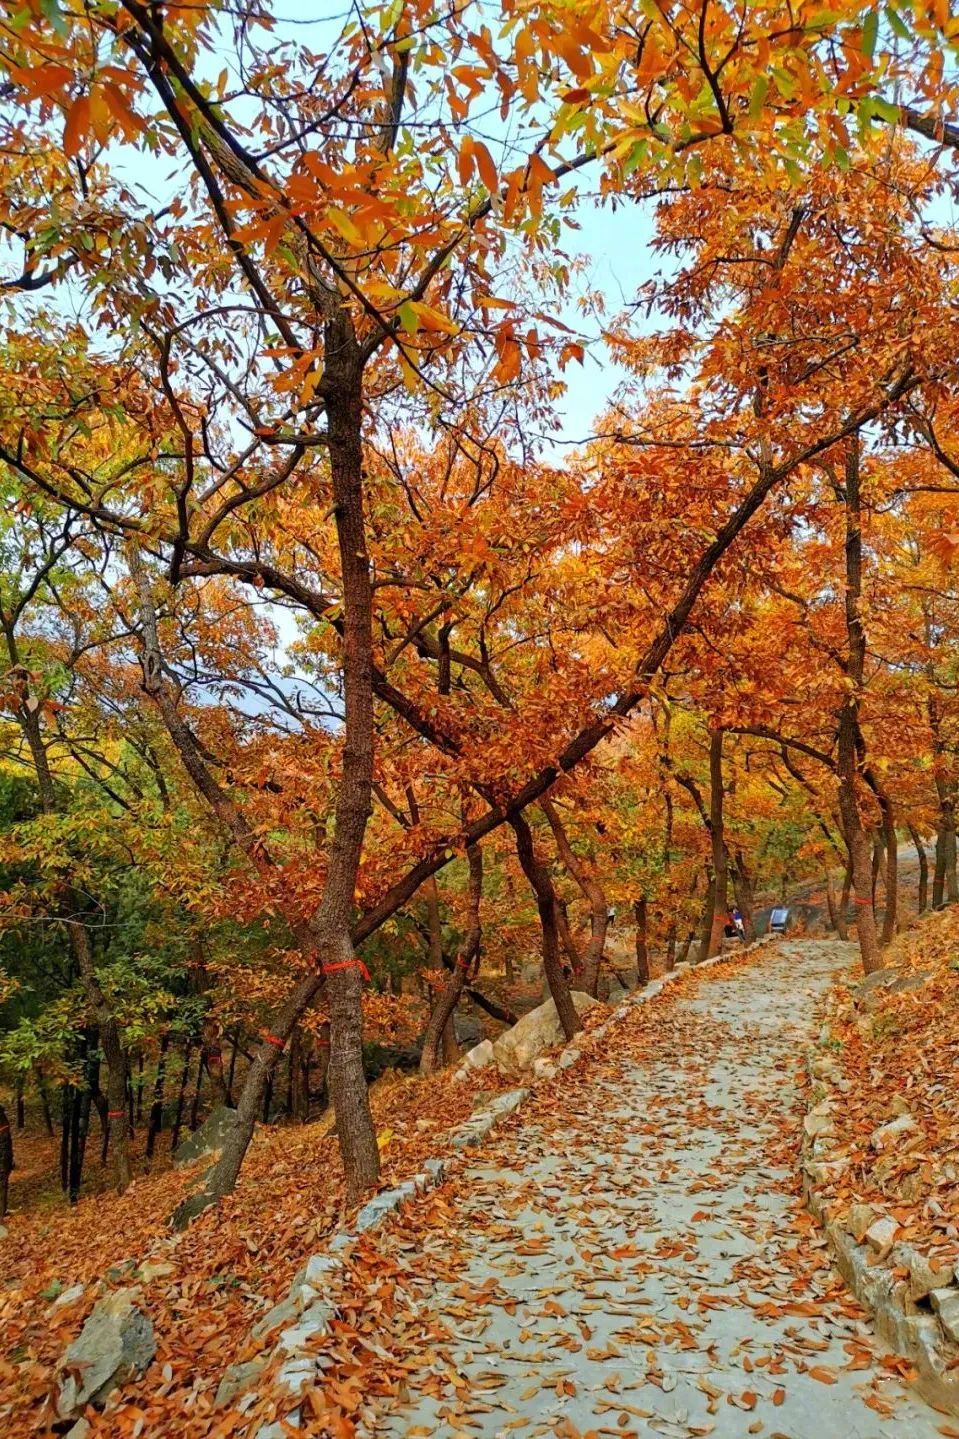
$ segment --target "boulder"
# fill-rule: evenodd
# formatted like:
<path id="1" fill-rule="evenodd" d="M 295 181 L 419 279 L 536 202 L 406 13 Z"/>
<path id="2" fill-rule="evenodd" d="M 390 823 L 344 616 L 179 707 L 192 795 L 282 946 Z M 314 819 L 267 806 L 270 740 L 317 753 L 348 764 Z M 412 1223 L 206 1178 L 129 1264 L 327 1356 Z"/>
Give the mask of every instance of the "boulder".
<path id="1" fill-rule="evenodd" d="M 466 1054 L 463 1060 L 463 1066 L 470 1070 L 481 1070 L 494 1062 L 494 1046 L 491 1040 L 487 1039 L 480 1042 Z"/>
<path id="2" fill-rule="evenodd" d="M 236 1111 L 225 1106 L 216 1106 L 200 1127 L 179 1144 L 174 1153 L 174 1163 L 177 1167 L 188 1164 L 222 1149 L 227 1138 L 236 1126 L 238 1121 Z"/>
<path id="3" fill-rule="evenodd" d="M 884 1258 L 892 1249 L 899 1231 L 899 1226 L 896 1220 L 890 1216 L 881 1216 L 874 1221 L 867 1230 L 864 1237 L 867 1244 L 876 1251 L 880 1258 Z"/>
<path id="4" fill-rule="evenodd" d="M 61 1419 L 77 1418 L 88 1403 L 101 1407 L 111 1392 L 135 1375 L 142 1374 L 154 1357 L 156 1348 L 152 1325 L 149 1318 L 136 1305 L 140 1290 L 128 1287 L 108 1295 L 96 1305 L 76 1340 L 67 1348 L 58 1368 L 61 1378 L 56 1410 Z"/>
<path id="5" fill-rule="evenodd" d="M 516 1074 L 530 1068 L 534 1060 L 546 1050 L 563 1042 L 565 1038 L 554 1001 L 550 999 L 525 1015 L 513 1026 L 497 1039 L 493 1047 L 493 1059 L 503 1074 Z M 585 993 L 573 991 L 571 997 L 577 1012 L 580 1016 L 600 1003 Z"/>
<path id="6" fill-rule="evenodd" d="M 896 1118 L 876 1129 L 870 1137 L 870 1145 L 874 1150 L 879 1151 L 889 1150 L 907 1135 L 916 1131 L 918 1127 L 911 1114 L 903 1113 Z"/>

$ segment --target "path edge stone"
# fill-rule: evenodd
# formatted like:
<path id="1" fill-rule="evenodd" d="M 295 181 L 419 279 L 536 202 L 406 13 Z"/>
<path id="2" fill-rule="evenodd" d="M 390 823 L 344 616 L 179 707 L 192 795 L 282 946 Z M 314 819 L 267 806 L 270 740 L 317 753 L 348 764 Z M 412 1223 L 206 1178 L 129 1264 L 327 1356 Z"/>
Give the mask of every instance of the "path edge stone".
<path id="1" fill-rule="evenodd" d="M 849 1163 L 849 1158 L 836 1144 L 830 1121 L 830 1111 L 840 1109 L 844 1098 L 835 1080 L 842 1077 L 834 1056 L 828 1027 L 823 1027 L 817 1041 L 805 1052 L 809 1085 L 800 1158 L 803 1200 L 823 1231 L 837 1268 L 849 1289 L 871 1317 L 878 1335 L 901 1357 L 912 1363 L 918 1371 L 914 1389 L 937 1409 L 959 1417 L 959 1367 L 959 1347 L 948 1339 L 935 1313 L 921 1309 L 910 1296 L 911 1280 L 896 1277 L 894 1269 L 908 1263 L 911 1252 L 895 1242 L 896 1220 L 873 1205 L 852 1205 L 848 1211 L 833 1214 L 827 1187 Z M 948 1287 L 948 1296 L 959 1308 L 959 1269 Z M 871 1212 L 860 1216 L 852 1213 L 857 1209 Z M 933 1291 L 939 1297 L 945 1292 L 940 1288 Z"/>

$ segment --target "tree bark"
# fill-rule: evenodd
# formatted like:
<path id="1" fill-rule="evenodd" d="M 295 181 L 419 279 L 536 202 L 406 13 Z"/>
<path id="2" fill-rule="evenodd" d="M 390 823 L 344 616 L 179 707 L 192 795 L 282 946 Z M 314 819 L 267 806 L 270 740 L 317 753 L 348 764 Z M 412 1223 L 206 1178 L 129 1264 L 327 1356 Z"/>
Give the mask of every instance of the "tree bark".
<path id="1" fill-rule="evenodd" d="M 740 911 L 743 921 L 745 943 L 754 943 L 756 936 L 753 902 L 753 891 L 752 882 L 742 853 L 738 852 L 734 862 L 730 867 L 737 907 Z"/>
<path id="2" fill-rule="evenodd" d="M 149 1117 L 145 1151 L 147 1159 L 152 1159 L 156 1141 L 162 1125 L 163 1096 L 166 1070 L 166 1058 L 170 1040 L 169 1033 L 164 1032 L 160 1039 L 157 1068 Z"/>
<path id="3" fill-rule="evenodd" d="M 653 979 L 659 977 L 659 971 L 656 966 L 651 965 L 648 938 L 648 903 L 645 895 L 634 900 L 633 907 L 635 926 L 635 946 L 637 981 L 638 985 L 646 985 Z"/>
<path id="4" fill-rule="evenodd" d="M 540 806 L 550 825 L 561 861 L 589 903 L 590 921 L 590 935 L 582 960 L 582 988 L 595 998 L 604 954 L 608 922 L 608 903 L 605 892 L 592 864 L 580 860 L 573 850 L 566 830 L 552 800 L 545 796 L 540 802 Z"/>
<path id="5" fill-rule="evenodd" d="M 713 878 L 713 900 L 710 931 L 706 952 L 701 958 L 709 958 L 720 953 L 729 911 L 728 888 L 729 857 L 725 841 L 724 808 L 723 753 L 724 732 L 720 727 L 710 732 L 709 766 L 710 774 L 710 831 Z"/>
<path id="6" fill-rule="evenodd" d="M 915 826 L 910 823 L 907 827 L 913 844 L 916 849 L 919 867 L 919 873 L 917 905 L 919 915 L 924 913 L 928 906 L 928 894 L 929 868 L 927 855 L 921 838 Z"/>
<path id="7" fill-rule="evenodd" d="M 9 1180 L 14 1164 L 14 1156 L 12 1132 L 8 1116 L 1 1102 L 0 1105 L 0 1221 L 4 1218 L 8 1210 L 9 1190 Z"/>
<path id="8" fill-rule="evenodd" d="M 709 957 L 714 927 L 715 903 L 715 876 L 711 871 L 708 875 L 707 886 L 699 930 L 699 941 L 696 962 L 702 962 Z"/>
<path id="9" fill-rule="evenodd" d="M 548 985 L 566 1038 L 570 1039 L 582 1028 L 562 967 L 556 921 L 556 904 L 554 887 L 547 867 L 536 853 L 532 833 L 523 815 L 518 815 L 510 821 L 515 834 L 517 853 L 522 868 L 534 892 L 541 925 L 544 969 Z"/>
<path id="10" fill-rule="evenodd" d="M 863 744 L 859 726 L 859 715 L 864 676 L 866 642 L 861 613 L 863 559 L 862 554 L 859 442 L 856 436 L 847 443 L 844 492 L 846 527 L 845 552 L 846 583 L 845 606 L 847 653 L 845 668 L 846 690 L 839 717 L 837 755 L 839 786 L 838 800 L 849 857 L 856 917 L 857 934 L 864 971 L 868 974 L 882 967 L 872 894 L 872 874 L 869 838 L 862 824 L 859 807 L 859 759 Z"/>
<path id="11" fill-rule="evenodd" d="M 481 940 L 481 925 L 480 912 L 483 878 L 482 853 L 479 845 L 473 845 L 466 851 L 469 869 L 468 892 L 469 923 L 463 943 L 454 963 L 453 969 L 435 1004 L 424 1034 L 420 1066 L 420 1073 L 431 1074 L 439 1067 L 439 1045 L 441 1036 L 452 1022 L 452 1018 L 468 979 L 474 978 L 480 962 Z"/>

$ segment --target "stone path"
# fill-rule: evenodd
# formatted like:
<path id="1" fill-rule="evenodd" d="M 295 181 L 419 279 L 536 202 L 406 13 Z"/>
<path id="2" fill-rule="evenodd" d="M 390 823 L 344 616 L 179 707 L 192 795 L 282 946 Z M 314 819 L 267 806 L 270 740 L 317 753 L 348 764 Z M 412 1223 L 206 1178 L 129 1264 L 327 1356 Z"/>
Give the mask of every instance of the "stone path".
<path id="1" fill-rule="evenodd" d="M 412 1215 L 379 1238 L 396 1273 L 396 1292 L 434 1338 L 428 1373 L 397 1398 L 370 1399 L 363 1430 L 370 1435 L 477 1439 L 641 1435 L 843 1439 L 938 1436 L 944 1420 L 911 1393 L 828 1263 L 822 1240 L 797 1201 L 799 1128 L 798 1059 L 814 1028 L 816 1003 L 837 969 L 851 962 L 852 948 L 823 941 L 795 941 L 772 947 L 733 972 L 695 975 L 680 993 L 631 1010 L 613 1034 L 607 1061 L 584 1060 L 532 1101 L 520 1120 L 490 1148 L 451 1202 L 450 1221 L 422 1231 Z"/>

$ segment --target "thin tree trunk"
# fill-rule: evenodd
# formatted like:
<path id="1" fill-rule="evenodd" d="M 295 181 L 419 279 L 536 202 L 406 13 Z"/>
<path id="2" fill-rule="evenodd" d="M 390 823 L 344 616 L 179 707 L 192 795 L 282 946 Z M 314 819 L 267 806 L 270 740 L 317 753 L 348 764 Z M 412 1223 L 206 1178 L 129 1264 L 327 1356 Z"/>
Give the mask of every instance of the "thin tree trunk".
<path id="1" fill-rule="evenodd" d="M 713 900 L 710 931 L 706 953 L 701 958 L 708 958 L 720 953 L 729 911 L 728 888 L 729 857 L 725 841 L 724 815 L 723 745 L 725 732 L 720 727 L 710 732 L 709 766 L 710 772 L 710 830 L 713 878 Z"/>
<path id="2" fill-rule="evenodd" d="M 839 782 L 838 800 L 849 857 L 858 937 L 863 968 L 867 975 L 882 966 L 873 904 L 870 844 L 860 816 L 858 795 L 860 753 L 862 741 L 859 725 L 859 709 L 864 677 L 866 643 L 861 614 L 862 582 L 862 543 L 858 436 L 847 443 L 845 472 L 846 558 L 845 610 L 847 638 L 846 691 L 839 717 L 837 767 Z"/>
<path id="3" fill-rule="evenodd" d="M 420 1066 L 421 1073 L 428 1074 L 435 1071 L 439 1064 L 439 1039 L 449 1025 L 468 979 L 474 978 L 480 961 L 481 939 L 480 910 L 483 880 L 482 851 L 478 845 L 468 847 L 467 856 L 469 869 L 468 896 L 469 923 L 462 947 L 455 961 L 452 972 L 437 1000 L 424 1034 Z"/>
<path id="4" fill-rule="evenodd" d="M 536 853 L 532 833 L 524 816 L 518 815 L 509 821 L 515 833 L 517 853 L 522 868 L 534 892 L 540 919 L 544 968 L 548 985 L 566 1038 L 571 1039 L 582 1027 L 564 975 L 560 958 L 556 916 L 555 892 L 548 868 Z"/>
<path id="5" fill-rule="evenodd" d="M 567 902 L 557 894 L 556 899 L 556 923 L 561 949 L 566 955 L 571 977 L 576 984 L 581 983 L 583 968 L 582 960 L 570 927 Z"/>
<path id="6" fill-rule="evenodd" d="M 6 1111 L 0 1102 L 0 1221 L 6 1216 L 8 1210 L 9 1192 L 9 1179 L 14 1166 L 14 1158 L 13 1141 L 10 1123 Z"/>
<path id="7" fill-rule="evenodd" d="M 36 1082 L 40 1100 L 45 1129 L 48 1137 L 52 1137 L 54 1133 L 54 1127 L 47 1085 L 42 1073 L 37 1069 L 35 1073 Z"/>
<path id="8" fill-rule="evenodd" d="M 919 874 L 917 904 L 919 914 L 924 913 L 928 905 L 929 868 L 927 855 L 921 838 L 915 826 L 910 823 L 907 827 L 913 844 L 916 849 L 919 867 Z"/>
<path id="9" fill-rule="evenodd" d="M 839 905 L 837 913 L 837 929 L 838 937 L 844 942 L 848 941 L 848 907 L 852 880 L 850 864 L 847 857 Z"/>
<path id="10" fill-rule="evenodd" d="M 18 1131 L 23 1130 L 25 1122 L 24 1079 L 22 1075 L 17 1076 L 15 1088 L 15 1104 L 16 1126 Z"/>
<path id="11" fill-rule="evenodd" d="M 733 881 L 736 903 L 742 917 L 744 930 L 744 939 L 747 944 L 754 942 L 756 935 L 754 914 L 752 881 L 745 863 L 744 857 L 740 851 L 730 869 Z"/>
<path id="12" fill-rule="evenodd" d="M 648 940 L 648 904 L 645 895 L 634 900 L 633 908 L 635 925 L 635 945 L 637 984 L 645 985 L 658 976 L 655 968 L 651 968 Z"/>
<path id="13" fill-rule="evenodd" d="M 162 1125 L 163 1097 L 166 1068 L 166 1059 L 170 1041 L 169 1033 L 163 1033 L 160 1038 L 158 1060 L 148 1124 L 146 1144 L 146 1158 L 152 1159 L 156 1141 Z"/>
<path id="14" fill-rule="evenodd" d="M 709 873 L 707 887 L 699 930 L 699 942 L 696 962 L 702 962 L 709 956 L 714 926 L 715 904 L 716 887 L 714 874 Z"/>
<path id="15" fill-rule="evenodd" d="M 595 997 L 604 954 L 608 920 L 608 903 L 605 892 L 592 863 L 581 861 L 574 852 L 565 828 L 552 800 L 545 796 L 540 802 L 540 806 L 550 825 L 561 861 L 589 903 L 590 917 L 590 936 L 582 960 L 582 989 Z"/>
<path id="16" fill-rule="evenodd" d="M 176 1110 L 171 1134 L 170 1149 L 174 1152 L 178 1144 L 185 1105 L 187 1085 L 192 1058 L 193 1044 L 188 1041 L 185 1048 L 183 1065 L 181 1071 Z"/>
<path id="17" fill-rule="evenodd" d="M 834 932 L 838 932 L 838 921 L 835 891 L 831 870 L 827 868 L 825 874 L 825 887 L 828 921 L 829 928 Z"/>

